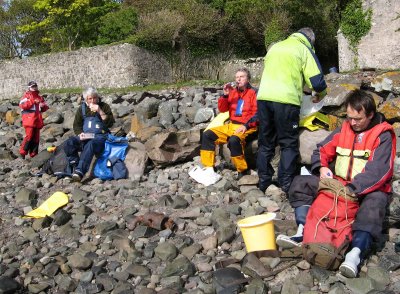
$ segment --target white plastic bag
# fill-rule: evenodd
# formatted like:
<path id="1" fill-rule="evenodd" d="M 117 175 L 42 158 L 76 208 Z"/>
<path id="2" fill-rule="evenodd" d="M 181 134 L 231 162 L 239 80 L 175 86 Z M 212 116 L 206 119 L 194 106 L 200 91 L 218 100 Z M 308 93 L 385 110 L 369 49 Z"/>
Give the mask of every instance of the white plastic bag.
<path id="1" fill-rule="evenodd" d="M 304 166 L 302 166 L 301 169 L 300 175 L 311 175 L 311 172 Z"/>
<path id="2" fill-rule="evenodd" d="M 302 101 L 300 112 L 300 119 L 301 119 L 310 115 L 314 113 L 319 111 L 324 105 L 324 101 L 323 98 L 320 102 L 316 103 L 313 103 L 312 100 L 312 96 L 310 95 L 304 95 Z"/>

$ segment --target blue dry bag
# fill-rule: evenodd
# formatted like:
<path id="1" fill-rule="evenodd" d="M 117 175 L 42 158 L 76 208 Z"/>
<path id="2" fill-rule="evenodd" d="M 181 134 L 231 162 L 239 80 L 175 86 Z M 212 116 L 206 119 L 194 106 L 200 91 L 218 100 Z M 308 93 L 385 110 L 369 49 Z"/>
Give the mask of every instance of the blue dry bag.
<path id="1" fill-rule="evenodd" d="M 126 178 L 127 176 L 127 171 L 125 165 L 122 163 L 125 159 L 126 154 L 126 150 L 128 146 L 128 139 L 125 137 L 118 137 L 110 134 L 109 133 L 105 142 L 105 148 L 103 153 L 100 158 L 98 158 L 96 165 L 94 169 L 94 176 L 103 180 L 108 180 Z"/>

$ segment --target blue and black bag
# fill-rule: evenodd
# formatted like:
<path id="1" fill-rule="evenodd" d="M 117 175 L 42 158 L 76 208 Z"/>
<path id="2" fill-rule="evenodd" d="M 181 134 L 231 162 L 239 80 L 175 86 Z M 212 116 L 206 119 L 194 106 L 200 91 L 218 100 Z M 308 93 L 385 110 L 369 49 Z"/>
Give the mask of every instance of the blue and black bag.
<path id="1" fill-rule="evenodd" d="M 125 137 L 119 137 L 109 134 L 108 133 L 105 143 L 105 148 L 103 153 L 100 158 L 98 158 L 96 165 L 94 169 L 94 176 L 103 180 L 122 179 L 127 177 L 127 170 L 124 162 L 126 155 L 126 150 L 128 146 L 128 139 Z"/>
<path id="2" fill-rule="evenodd" d="M 50 157 L 44 164 L 42 168 L 42 171 L 48 174 L 53 175 L 59 178 L 67 177 L 71 177 L 74 170 L 79 161 L 79 158 L 74 156 L 68 156 L 65 151 L 66 141 L 65 141 L 56 148 L 54 152 Z"/>

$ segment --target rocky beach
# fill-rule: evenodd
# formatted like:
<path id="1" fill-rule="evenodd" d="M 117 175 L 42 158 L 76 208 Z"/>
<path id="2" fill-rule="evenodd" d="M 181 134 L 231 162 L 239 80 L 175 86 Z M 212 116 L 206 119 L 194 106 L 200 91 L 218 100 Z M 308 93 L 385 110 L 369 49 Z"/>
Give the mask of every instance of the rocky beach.
<path id="1" fill-rule="evenodd" d="M 43 94 L 50 108 L 44 115 L 46 126 L 42 129 L 40 151 L 37 157 L 24 159 L 18 157 L 18 150 L 24 134 L 18 107 L 19 98 L 0 102 L 0 293 L 136 293 L 140 294 L 215 293 L 217 286 L 214 273 L 219 261 L 236 259 L 229 267 L 240 269 L 247 279 L 236 293 L 281 293 L 285 294 L 308 293 L 400 293 L 400 157 L 396 158 L 392 200 L 385 223 L 384 239 L 374 243 L 373 252 L 363 264 L 358 278 L 348 279 L 335 272 L 316 267 L 303 260 L 299 252 L 293 251 L 271 252 L 270 256 L 259 257 L 247 253 L 237 222 L 243 218 L 268 212 L 276 213 L 275 234 L 292 234 L 295 230 L 294 213 L 285 196 L 278 187 L 271 185 L 264 195 L 256 186 L 258 179 L 254 164 L 258 141 L 249 142 L 245 152 L 253 171 L 239 180 L 229 161 L 229 150 L 223 145 L 217 158 L 216 170 L 223 178 L 214 185 L 206 187 L 193 181 L 187 172 L 198 164 L 201 133 L 216 114 L 217 99 L 222 92 L 222 85 L 202 86 L 195 86 L 151 92 L 137 92 L 105 94 L 101 98 L 112 107 L 116 122 L 112 132 L 124 131 L 130 139 L 126 162 L 130 177 L 122 180 L 103 181 L 89 176 L 79 183 L 45 174 L 39 177 L 35 175 L 50 155 L 45 148 L 58 145 L 72 135 L 72 122 L 81 98 L 79 93 L 63 94 Z M 400 72 L 369 72 L 346 74 L 333 73 L 326 76 L 329 91 L 321 111 L 333 117 L 332 124 L 338 124 L 346 116 L 342 105 L 348 91 L 361 88 L 372 93 L 380 111 L 394 126 L 396 134 L 400 135 Z M 36 219 L 22 217 L 57 191 L 61 191 L 68 195 L 69 202 L 50 216 Z M 304 129 L 301 134 L 301 165 L 308 166 L 313 147 L 330 132 L 322 129 L 313 132 Z M 155 224 L 146 219 L 149 215 L 162 220 Z M 396 156 L 400 155 L 399 141 Z"/>

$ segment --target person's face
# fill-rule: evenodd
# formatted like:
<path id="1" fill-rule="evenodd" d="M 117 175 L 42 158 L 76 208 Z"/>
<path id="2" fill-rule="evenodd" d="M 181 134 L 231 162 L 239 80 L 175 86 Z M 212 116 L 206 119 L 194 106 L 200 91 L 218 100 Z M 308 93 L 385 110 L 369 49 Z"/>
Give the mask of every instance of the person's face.
<path id="1" fill-rule="evenodd" d="M 86 102 L 88 105 L 93 104 L 98 104 L 99 99 L 98 98 L 97 96 L 92 95 L 88 95 L 86 99 Z"/>
<path id="2" fill-rule="evenodd" d="M 372 113 L 367 116 L 364 109 L 359 112 L 351 107 L 352 106 L 348 106 L 347 109 L 347 119 L 349 122 L 353 131 L 358 132 L 364 131 L 368 126 L 371 121 L 374 114 Z"/>
<path id="3" fill-rule="evenodd" d="M 38 86 L 37 85 L 33 85 L 29 87 L 29 90 L 32 91 L 37 91 L 38 90 Z"/>
<path id="4" fill-rule="evenodd" d="M 237 84 L 237 86 L 241 89 L 245 89 L 247 86 L 249 82 L 248 77 L 246 72 L 238 71 L 235 76 L 235 80 Z"/>

